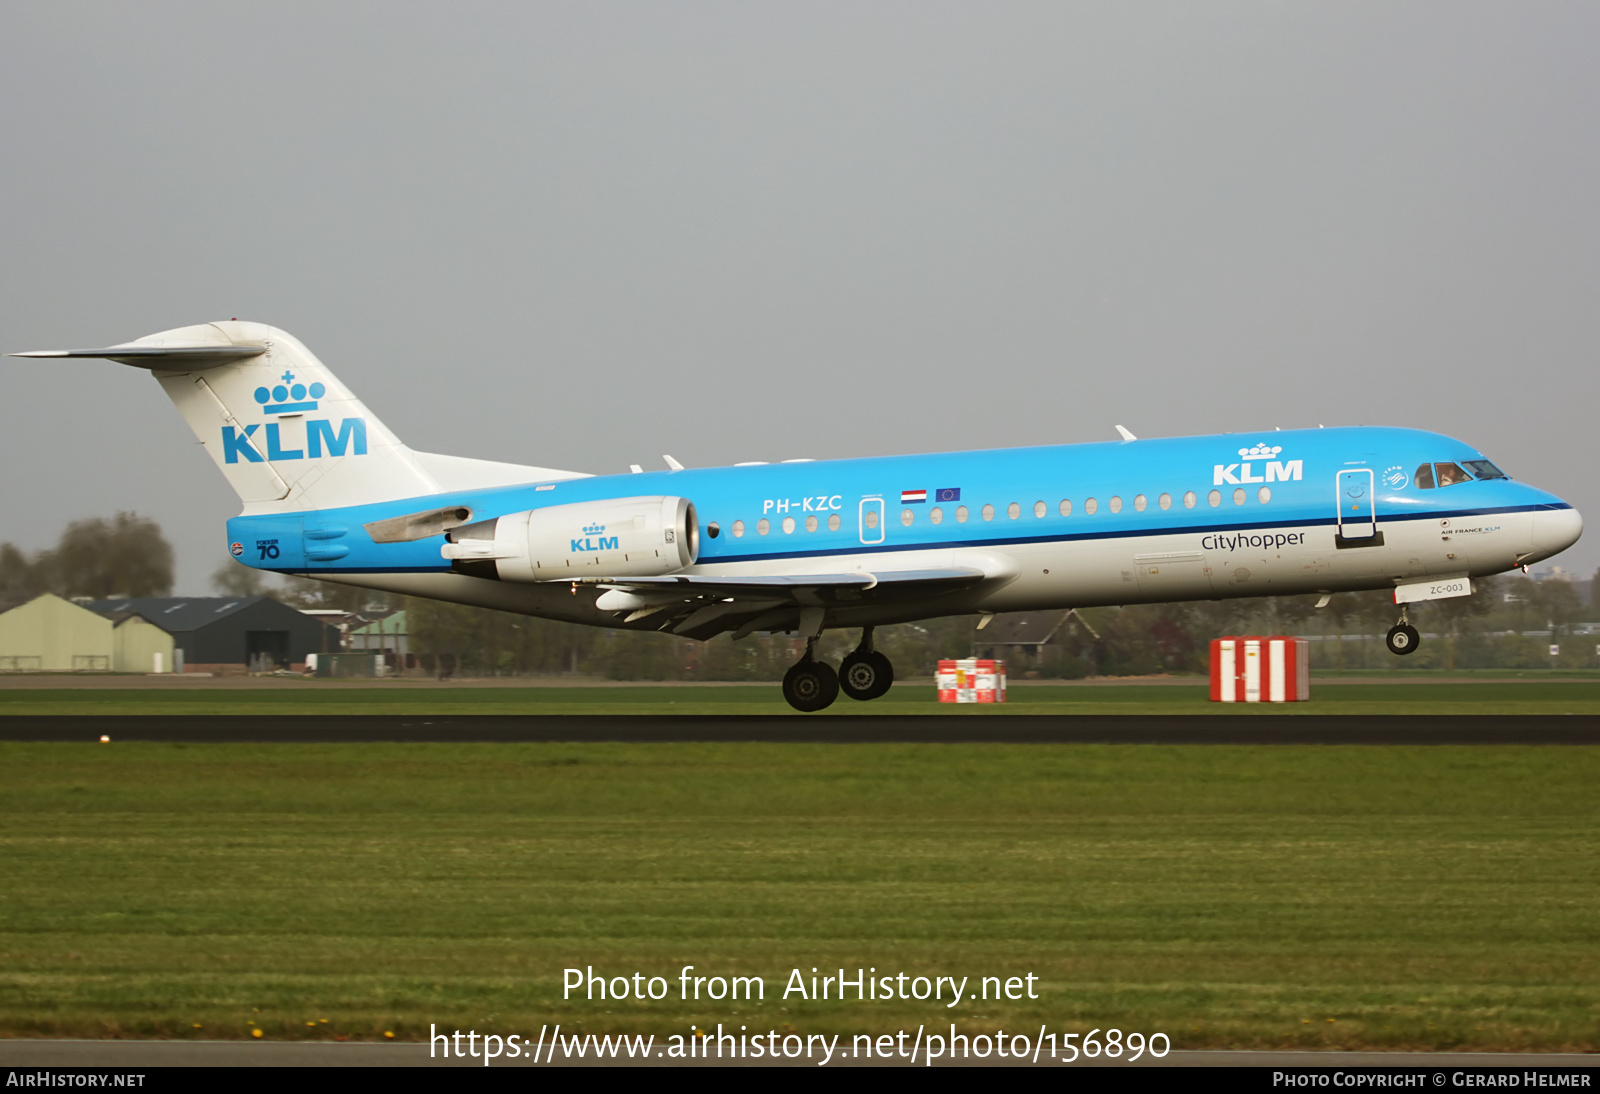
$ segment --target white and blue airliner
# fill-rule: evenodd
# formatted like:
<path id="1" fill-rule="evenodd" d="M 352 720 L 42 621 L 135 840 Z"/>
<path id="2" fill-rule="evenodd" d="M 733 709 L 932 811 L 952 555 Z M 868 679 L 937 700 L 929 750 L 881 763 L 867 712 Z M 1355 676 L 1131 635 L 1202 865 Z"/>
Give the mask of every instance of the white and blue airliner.
<path id="1" fill-rule="evenodd" d="M 723 633 L 798 632 L 808 648 L 784 679 L 784 697 L 800 711 L 824 709 L 839 694 L 866 701 L 889 690 L 893 667 L 873 646 L 874 627 L 946 615 L 1377 589 L 1393 589 L 1399 618 L 1386 639 L 1394 654 L 1411 653 L 1420 638 L 1405 615 L 1410 602 L 1471 594 L 1473 577 L 1505 572 L 1552 556 L 1578 541 L 1582 517 L 1559 497 L 1509 477 L 1472 446 L 1443 435 L 1401 428 L 1336 428 L 1141 440 L 1119 427 L 1121 441 L 965 452 L 688 469 L 666 456 L 667 470 L 598 475 L 424 453 L 405 447 L 298 339 L 264 324 L 230 321 L 171 330 L 105 349 L 23 352 L 22 357 L 107 359 L 151 370 L 243 502 L 242 513 L 227 524 L 227 548 L 240 562 L 258 569 L 604 627 L 655 630 L 702 640 Z M 862 628 L 862 640 L 837 671 L 814 657 L 815 640 L 829 628 Z"/>

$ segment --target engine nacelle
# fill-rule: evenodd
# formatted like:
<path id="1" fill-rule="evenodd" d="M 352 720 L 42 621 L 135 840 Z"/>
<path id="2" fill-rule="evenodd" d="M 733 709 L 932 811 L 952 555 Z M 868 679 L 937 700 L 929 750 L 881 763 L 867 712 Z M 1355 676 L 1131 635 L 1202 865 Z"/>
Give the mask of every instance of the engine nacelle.
<path id="1" fill-rule="evenodd" d="M 441 553 L 458 573 L 508 581 L 545 581 L 593 577 L 656 576 L 676 572 L 696 562 L 700 538 L 694 505 L 682 497 L 656 496 L 590 501 L 524 511 L 451 529 Z"/>

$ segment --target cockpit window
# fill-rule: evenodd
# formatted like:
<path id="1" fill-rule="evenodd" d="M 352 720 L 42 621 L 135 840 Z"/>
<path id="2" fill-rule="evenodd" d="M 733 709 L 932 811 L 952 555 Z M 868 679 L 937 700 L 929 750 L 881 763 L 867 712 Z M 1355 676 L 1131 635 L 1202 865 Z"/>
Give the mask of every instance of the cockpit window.
<path id="1" fill-rule="evenodd" d="M 1462 461 L 1474 473 L 1469 475 L 1462 465 L 1452 462 L 1446 462 L 1419 465 L 1414 475 L 1415 486 L 1419 489 L 1441 488 L 1471 481 L 1474 476 L 1480 479 L 1505 478 L 1504 474 L 1487 461 Z"/>

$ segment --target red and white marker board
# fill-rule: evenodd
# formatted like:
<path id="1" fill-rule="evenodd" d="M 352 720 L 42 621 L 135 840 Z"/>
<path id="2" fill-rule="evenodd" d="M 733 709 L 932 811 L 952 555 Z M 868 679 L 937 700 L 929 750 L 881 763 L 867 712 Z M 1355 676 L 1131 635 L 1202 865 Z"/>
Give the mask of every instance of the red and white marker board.
<path id="1" fill-rule="evenodd" d="M 937 665 L 936 682 L 939 702 L 972 703 L 1006 703 L 1006 670 L 1004 660 L 977 659 L 941 660 Z"/>
<path id="2" fill-rule="evenodd" d="M 1231 636 L 1212 640 L 1210 647 L 1210 700 L 1221 702 L 1282 702 L 1309 700 L 1309 664 L 1307 639 L 1285 636 Z"/>

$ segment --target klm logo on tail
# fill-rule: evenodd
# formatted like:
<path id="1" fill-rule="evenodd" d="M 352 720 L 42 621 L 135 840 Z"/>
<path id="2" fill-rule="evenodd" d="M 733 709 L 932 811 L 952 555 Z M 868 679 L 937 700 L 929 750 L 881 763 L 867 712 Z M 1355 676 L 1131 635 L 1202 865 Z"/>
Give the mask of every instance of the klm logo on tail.
<path id="1" fill-rule="evenodd" d="M 240 432 L 232 426 L 222 426 L 222 439 L 225 463 L 234 465 L 242 459 L 250 463 L 273 462 L 350 455 L 367 455 L 366 421 L 361 418 L 344 418 L 336 429 L 330 419 L 309 419 L 305 421 L 304 448 L 286 448 L 279 422 L 249 424 Z M 297 382 L 293 372 L 286 371 L 281 378 L 283 382 L 269 389 L 264 386 L 255 389 L 253 397 L 267 415 L 300 414 L 317 410 L 320 400 L 326 393 L 325 385 L 317 381 L 308 386 Z M 256 444 L 264 440 L 266 449 L 264 456 Z"/>
<path id="2" fill-rule="evenodd" d="M 605 526 L 600 524 L 591 524 L 583 528 L 584 539 L 570 539 L 570 551 L 575 552 L 589 552 L 619 549 L 619 536 L 608 537 L 601 535 L 605 530 Z"/>
<path id="3" fill-rule="evenodd" d="M 366 422 L 360 418 L 341 419 L 336 433 L 333 422 L 326 419 L 307 420 L 305 449 L 283 447 L 279 423 L 266 423 L 261 439 L 255 436 L 261 425 L 257 423 L 243 427 L 242 434 L 229 425 L 221 428 L 225 463 L 236 464 L 242 458 L 249 463 L 272 462 L 347 455 L 363 456 L 367 454 Z M 264 439 L 266 447 L 265 457 L 255 446 L 255 440 Z"/>

